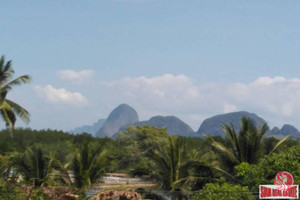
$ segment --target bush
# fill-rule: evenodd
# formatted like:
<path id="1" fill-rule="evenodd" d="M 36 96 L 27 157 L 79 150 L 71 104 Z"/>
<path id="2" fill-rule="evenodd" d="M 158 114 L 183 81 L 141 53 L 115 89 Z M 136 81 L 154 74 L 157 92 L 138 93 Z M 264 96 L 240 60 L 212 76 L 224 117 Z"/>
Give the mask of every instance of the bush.
<path id="1" fill-rule="evenodd" d="M 198 192 L 197 193 L 197 194 L 192 197 L 192 200 L 204 200 L 202 199 L 209 200 L 217 200 L 215 199 L 222 200 L 235 200 L 239 199 L 248 200 L 254 200 L 255 196 L 250 192 L 249 193 L 248 187 L 244 187 L 239 185 L 234 185 L 226 183 L 224 183 L 225 179 L 221 179 L 219 183 L 209 183 L 205 185 L 203 189 Z"/>
<path id="2" fill-rule="evenodd" d="M 242 163 L 238 166 L 236 168 L 238 172 L 236 177 L 241 185 L 248 186 L 250 190 L 254 191 L 258 191 L 259 185 L 263 185 L 274 184 L 274 179 L 277 173 L 283 171 L 287 171 L 291 173 L 294 177 L 295 185 L 300 184 L 300 146 L 295 146 L 285 151 L 268 156 L 259 163 L 255 165 L 250 165 L 247 163 Z"/>

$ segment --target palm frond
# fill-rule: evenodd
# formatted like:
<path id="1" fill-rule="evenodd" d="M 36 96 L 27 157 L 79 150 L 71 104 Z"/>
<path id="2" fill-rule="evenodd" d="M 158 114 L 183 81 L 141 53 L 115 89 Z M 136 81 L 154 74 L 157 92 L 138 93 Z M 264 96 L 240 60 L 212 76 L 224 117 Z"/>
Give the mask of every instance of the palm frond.
<path id="1" fill-rule="evenodd" d="M 239 161 L 229 148 L 221 143 L 214 140 L 210 135 L 206 134 L 205 136 L 209 139 L 211 146 L 213 147 L 223 155 L 220 156 L 226 156 L 231 162 L 235 163 L 239 163 Z"/>
<path id="2" fill-rule="evenodd" d="M 3 103 L 2 106 L 0 110 L 0 114 L 5 123 L 7 128 L 9 129 L 10 135 L 12 138 L 13 136 L 13 132 L 16 120 L 16 117 L 13 111 L 10 107 L 11 106 L 6 105 L 6 104 L 5 102 L 3 106 Z"/>
<path id="3" fill-rule="evenodd" d="M 14 165 L 19 173 L 23 174 L 26 181 L 33 181 L 35 186 L 40 187 L 42 187 L 49 179 L 50 171 L 52 168 L 53 159 L 51 159 L 51 156 L 48 157 L 39 146 L 34 146 L 32 147 L 27 149 L 23 155 L 23 156 L 19 157 L 14 161 Z"/>
<path id="4" fill-rule="evenodd" d="M 229 136 L 230 140 L 230 141 L 233 147 L 237 153 L 237 157 L 239 158 L 236 158 L 240 161 L 242 160 L 242 156 L 240 144 L 235 131 L 234 127 L 232 123 L 231 123 L 228 125 L 223 124 L 223 131 L 228 138 Z"/>
<path id="5" fill-rule="evenodd" d="M 278 142 L 267 156 L 268 156 L 278 149 L 281 145 L 285 143 L 290 137 L 290 135 L 289 135 L 285 137 Z"/>
<path id="6" fill-rule="evenodd" d="M 31 78 L 30 77 L 29 75 L 25 75 L 21 76 L 9 82 L 3 86 L 2 87 L 3 89 L 7 91 L 11 90 L 13 86 L 21 85 L 21 84 L 25 83 L 29 83 Z"/>
<path id="7" fill-rule="evenodd" d="M 11 122 L 11 120 L 8 113 L 8 109 L 4 109 L 3 106 L 0 110 L 0 114 L 7 127 L 13 127 L 14 124 L 12 120 Z"/>
<path id="8" fill-rule="evenodd" d="M 6 64 L 3 63 L 5 63 L 5 59 L 4 56 L 1 56 L 0 63 L 0 85 L 3 85 L 6 81 L 7 83 L 7 80 L 11 78 L 14 73 L 14 71 L 11 65 L 11 61 L 6 62 Z"/>
<path id="9" fill-rule="evenodd" d="M 28 124 L 30 121 L 30 115 L 28 111 L 24 108 L 18 104 L 10 100 L 7 99 L 5 100 L 6 102 L 11 108 L 20 118 L 21 119 L 26 123 Z"/>
<path id="10" fill-rule="evenodd" d="M 72 170 L 74 175 L 75 185 L 77 187 L 84 191 L 86 191 L 91 184 L 95 182 L 98 178 L 100 178 L 103 172 L 104 164 L 104 162 L 107 156 L 107 152 L 100 147 L 96 148 L 97 149 L 89 148 L 89 143 L 85 143 L 82 147 L 78 148 L 75 149 L 71 167 Z"/>

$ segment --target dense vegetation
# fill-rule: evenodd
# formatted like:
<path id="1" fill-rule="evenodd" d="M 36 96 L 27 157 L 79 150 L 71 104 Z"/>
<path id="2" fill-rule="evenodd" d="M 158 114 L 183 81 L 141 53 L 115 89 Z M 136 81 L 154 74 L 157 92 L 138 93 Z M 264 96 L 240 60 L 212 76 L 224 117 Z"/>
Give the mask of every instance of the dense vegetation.
<path id="1" fill-rule="evenodd" d="M 217 137 L 213 138 L 189 138 L 173 136 L 169 136 L 164 129 L 147 127 L 130 127 L 115 139 L 105 138 L 95 138 L 88 134 L 73 135 L 55 130 L 45 130 L 39 131 L 28 129 L 18 129 L 14 131 L 14 138 L 11 139 L 9 130 L 0 132 L 0 169 L 1 177 L 0 181 L 1 195 L 8 199 L 15 199 L 17 195 L 29 195 L 22 192 L 24 184 L 28 186 L 34 186 L 30 194 L 32 196 L 42 196 L 39 192 L 40 188 L 48 186 L 65 186 L 71 188 L 74 193 L 84 195 L 88 187 L 99 180 L 101 176 L 108 172 L 121 172 L 137 176 L 147 175 L 158 183 L 158 187 L 171 193 L 174 199 L 182 199 L 190 195 L 194 199 L 219 199 L 227 195 L 234 199 L 253 199 L 257 193 L 259 184 L 271 184 L 276 174 L 280 171 L 290 171 L 294 175 L 295 183 L 299 185 L 300 169 L 300 146 L 298 141 L 288 140 L 269 155 L 270 149 L 274 148 L 279 141 L 274 138 L 262 138 L 260 156 L 256 162 L 252 163 L 243 161 L 238 163 L 231 169 L 232 163 L 225 164 L 224 159 L 220 159 L 220 152 L 214 146 L 211 141 L 230 146 L 230 139 Z M 72 182 L 68 171 L 72 171 L 75 177 Z"/>

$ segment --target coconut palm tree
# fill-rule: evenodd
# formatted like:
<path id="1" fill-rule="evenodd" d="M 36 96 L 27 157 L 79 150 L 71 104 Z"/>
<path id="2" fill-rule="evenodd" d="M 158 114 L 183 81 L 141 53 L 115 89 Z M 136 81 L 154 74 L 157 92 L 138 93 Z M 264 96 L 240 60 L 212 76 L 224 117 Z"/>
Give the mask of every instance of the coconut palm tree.
<path id="1" fill-rule="evenodd" d="M 186 147 L 184 143 L 180 138 L 176 137 L 169 136 L 167 144 L 158 146 L 156 149 L 152 149 L 149 154 L 149 158 L 154 162 L 156 167 L 153 171 L 153 175 L 156 180 L 160 183 L 160 188 L 166 191 L 170 191 L 172 195 L 172 199 L 181 199 L 183 198 L 181 186 L 182 186 L 182 180 L 189 176 L 184 164 L 186 161 L 188 156 Z"/>
<path id="2" fill-rule="evenodd" d="M 217 166 L 215 161 L 211 159 L 211 152 L 206 153 L 197 151 L 197 150 L 189 148 L 186 144 L 185 139 L 180 137 L 168 136 L 168 139 L 165 144 L 159 146 L 152 149 L 148 155 L 150 159 L 154 162 L 155 166 L 152 171 L 154 177 L 160 185 L 160 188 L 171 193 L 172 199 L 175 200 L 187 199 L 187 196 L 193 191 L 201 189 L 206 183 L 218 180 L 217 179 L 214 174 L 219 174 L 220 170 Z"/>
<path id="3" fill-rule="evenodd" d="M 13 160 L 14 166 L 17 172 L 22 174 L 25 180 L 29 182 L 32 182 L 34 187 L 39 187 L 43 186 L 46 182 L 50 180 L 51 177 L 50 172 L 52 168 L 53 163 L 53 159 L 52 156 L 48 156 L 44 154 L 46 153 L 40 148 L 42 147 L 34 146 L 32 147 L 27 149 L 24 154 L 14 157 Z"/>
<path id="4" fill-rule="evenodd" d="M 262 146 L 263 142 L 262 140 L 268 129 L 266 122 L 260 127 L 256 126 L 254 121 L 249 118 L 243 117 L 241 119 L 241 123 L 239 133 L 237 134 L 232 123 L 228 125 L 223 125 L 223 131 L 225 135 L 225 143 L 218 142 L 214 140 L 210 135 L 206 135 L 209 140 L 211 145 L 215 151 L 219 156 L 225 170 L 229 172 L 233 172 L 234 167 L 242 162 L 246 162 L 250 164 L 255 164 L 264 156 L 262 150 Z M 289 138 L 289 135 L 279 141 L 271 151 L 270 153 L 274 152 L 275 150 Z"/>
<path id="5" fill-rule="evenodd" d="M 15 73 L 11 65 L 11 61 L 5 62 L 5 59 L 3 55 L 0 59 L 0 114 L 2 117 L 7 126 L 10 130 L 12 136 L 12 131 L 14 128 L 17 116 L 25 122 L 28 123 L 29 121 L 29 112 L 17 103 L 6 98 L 9 91 L 13 89 L 14 86 L 24 84 L 22 83 L 27 83 L 30 81 L 30 77 L 27 75 L 20 76 L 14 79 L 12 79 L 12 77 Z"/>
<path id="6" fill-rule="evenodd" d="M 84 192 L 88 191 L 87 190 L 91 185 L 91 184 L 96 182 L 104 173 L 104 171 L 105 163 L 107 152 L 100 147 L 94 148 L 90 148 L 90 144 L 86 143 L 81 147 L 76 149 L 75 152 L 71 167 L 74 175 L 74 182 L 76 187 L 81 189 L 83 193 Z"/>

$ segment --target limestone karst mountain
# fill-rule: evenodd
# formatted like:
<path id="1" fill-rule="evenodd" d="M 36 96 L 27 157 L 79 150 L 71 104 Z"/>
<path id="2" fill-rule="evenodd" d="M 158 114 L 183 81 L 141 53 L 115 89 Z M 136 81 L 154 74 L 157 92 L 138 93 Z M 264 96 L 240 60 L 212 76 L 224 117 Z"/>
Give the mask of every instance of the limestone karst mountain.
<path id="1" fill-rule="evenodd" d="M 138 122 L 139 118 L 137 113 L 133 108 L 126 104 L 121 104 L 110 113 L 103 126 L 97 131 L 96 136 L 99 137 L 111 137 L 117 133 L 120 129 L 122 127 L 128 124 L 132 124 L 133 123 Z"/>
<path id="2" fill-rule="evenodd" d="M 265 121 L 265 120 L 256 115 L 256 114 L 244 111 L 239 111 L 241 112 L 235 112 L 218 115 L 214 116 L 203 121 L 203 122 L 197 132 L 197 134 L 201 135 L 205 134 L 209 134 L 213 136 L 224 136 L 222 130 L 222 124 L 227 124 L 232 123 L 234 127 L 238 132 L 240 124 L 240 119 L 243 117 L 247 117 L 251 119 L 255 122 L 257 126 L 261 126 Z"/>
<path id="3" fill-rule="evenodd" d="M 298 129 L 291 125 L 287 124 L 286 124 L 280 129 L 277 127 L 275 127 L 267 133 L 267 136 L 273 136 L 278 138 L 282 138 L 288 135 L 291 135 L 292 138 L 300 138 L 300 133 Z"/>

